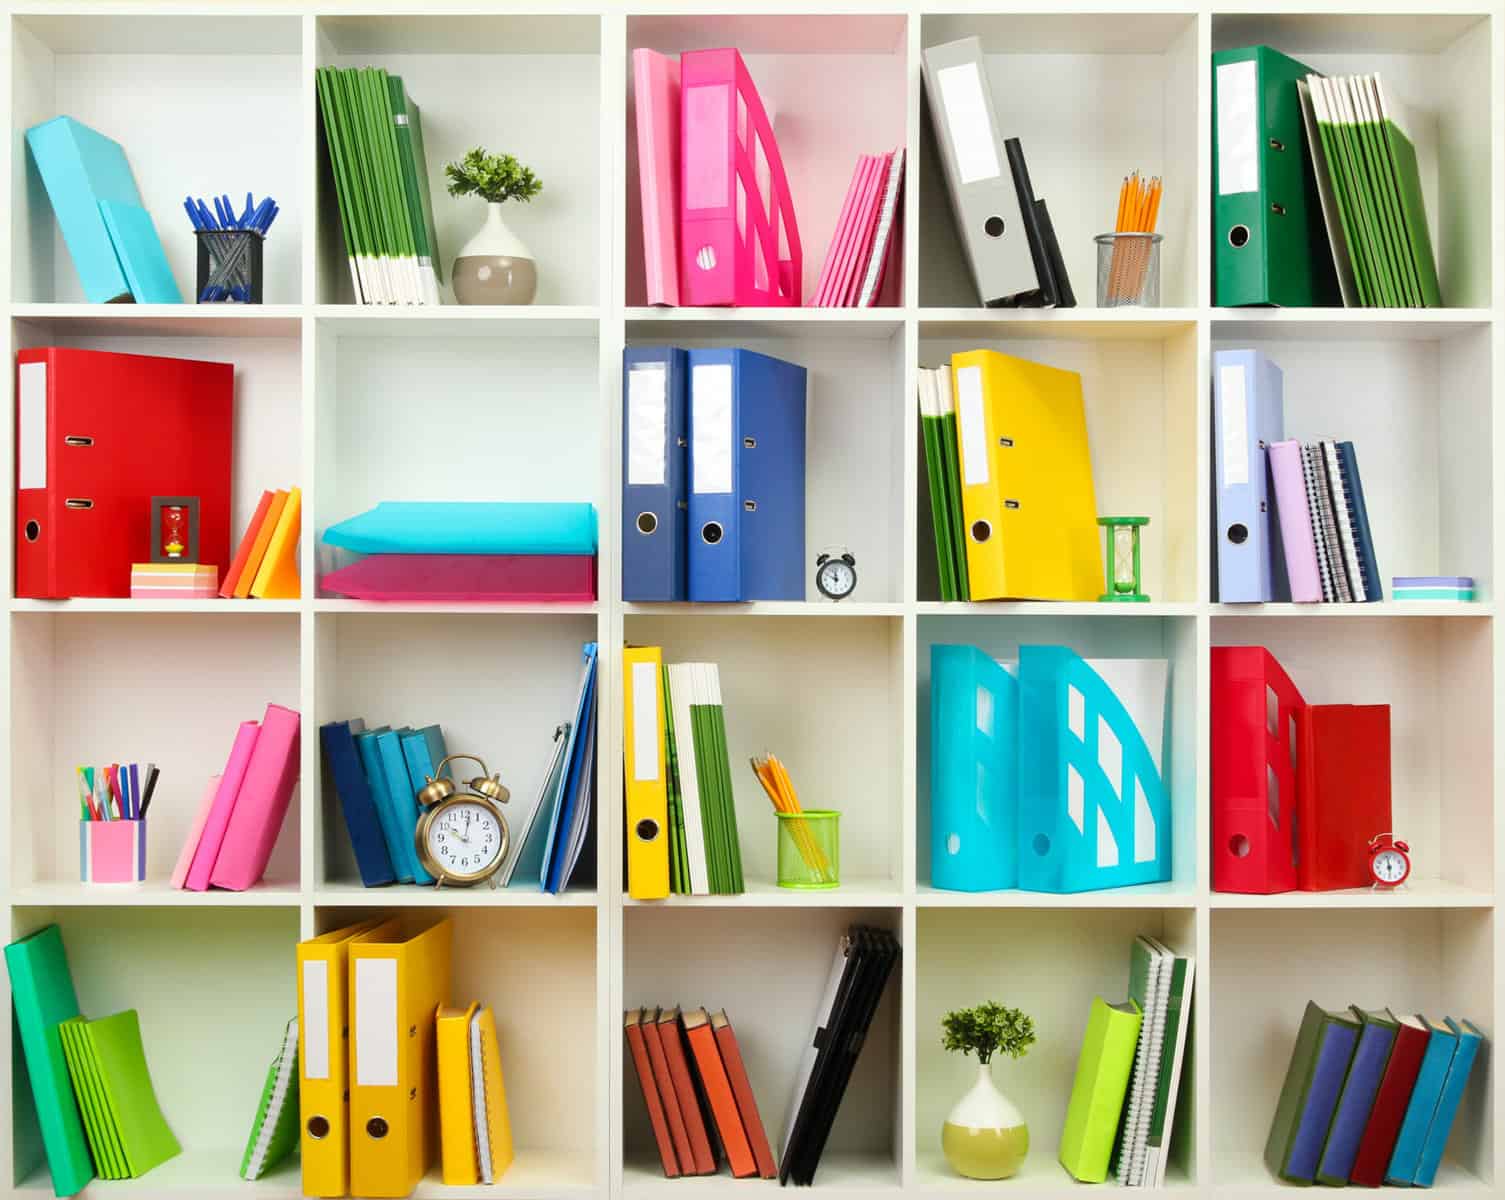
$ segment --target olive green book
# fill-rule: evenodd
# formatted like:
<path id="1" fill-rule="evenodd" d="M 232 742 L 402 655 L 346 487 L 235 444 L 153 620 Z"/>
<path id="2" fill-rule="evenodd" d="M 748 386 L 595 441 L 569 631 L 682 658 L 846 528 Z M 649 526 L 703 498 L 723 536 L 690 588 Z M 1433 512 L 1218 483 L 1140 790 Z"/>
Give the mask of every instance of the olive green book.
<path id="1" fill-rule="evenodd" d="M 1140 1006 L 1131 999 L 1119 1004 L 1109 1004 L 1098 996 L 1093 1000 L 1076 1071 L 1058 1153 L 1059 1163 L 1079 1182 L 1098 1183 L 1106 1180 L 1135 1057 L 1142 1018 Z"/>

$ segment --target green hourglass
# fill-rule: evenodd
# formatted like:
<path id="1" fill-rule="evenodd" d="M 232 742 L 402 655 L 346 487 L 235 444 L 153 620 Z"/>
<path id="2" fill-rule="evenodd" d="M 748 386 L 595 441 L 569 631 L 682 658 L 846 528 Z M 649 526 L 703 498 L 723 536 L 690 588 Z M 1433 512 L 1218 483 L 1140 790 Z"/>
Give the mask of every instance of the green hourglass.
<path id="1" fill-rule="evenodd" d="M 1147 602 L 1151 599 L 1141 591 L 1140 529 L 1149 523 L 1149 518 L 1141 516 L 1098 517 L 1098 524 L 1106 529 L 1106 546 L 1110 577 L 1110 590 L 1098 598 L 1103 602 Z"/>

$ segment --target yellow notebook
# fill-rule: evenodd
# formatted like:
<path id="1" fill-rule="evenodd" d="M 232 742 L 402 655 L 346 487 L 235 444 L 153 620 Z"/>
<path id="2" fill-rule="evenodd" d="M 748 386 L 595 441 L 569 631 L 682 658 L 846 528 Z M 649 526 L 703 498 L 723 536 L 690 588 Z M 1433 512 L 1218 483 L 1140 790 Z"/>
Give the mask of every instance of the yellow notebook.
<path id="1" fill-rule="evenodd" d="M 665 754 L 665 717 L 661 682 L 662 652 L 659 647 L 629 647 L 623 650 L 624 674 L 624 756 L 628 891 L 634 899 L 659 899 L 667 897 L 670 889 L 667 781 Z"/>
<path id="2" fill-rule="evenodd" d="M 297 599 L 300 595 L 300 586 L 297 553 L 301 524 L 301 489 L 295 487 L 290 490 L 250 589 L 250 596 L 259 599 Z"/>
<path id="3" fill-rule="evenodd" d="M 497 1182 L 515 1158 L 493 1012 L 472 1002 L 467 1009 L 448 1006 L 439 1008 L 437 1022 L 439 1110 L 441 1123 L 442 1179 L 445 1186 L 470 1186 Z"/>
<path id="4" fill-rule="evenodd" d="M 1080 375 L 985 349 L 952 356 L 970 598 L 1096 601 L 1103 591 L 1101 548 Z"/>

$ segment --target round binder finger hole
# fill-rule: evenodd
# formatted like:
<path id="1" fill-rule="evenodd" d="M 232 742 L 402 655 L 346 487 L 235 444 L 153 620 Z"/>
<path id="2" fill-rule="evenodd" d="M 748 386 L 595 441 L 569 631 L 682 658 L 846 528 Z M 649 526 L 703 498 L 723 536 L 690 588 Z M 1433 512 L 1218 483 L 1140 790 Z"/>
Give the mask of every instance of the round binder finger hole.
<path id="1" fill-rule="evenodd" d="M 978 520 L 971 525 L 971 535 L 973 540 L 979 543 L 983 543 L 989 540 L 992 531 L 990 523 L 985 520 Z"/>
<path id="2" fill-rule="evenodd" d="M 646 818 L 638 821 L 635 827 L 635 834 L 640 841 L 651 842 L 659 835 L 659 822 Z"/>
<path id="3" fill-rule="evenodd" d="M 1035 853 L 1041 857 L 1048 855 L 1050 848 L 1050 839 L 1045 833 L 1040 833 L 1035 835 L 1032 842 L 1032 847 Z"/>
<path id="4" fill-rule="evenodd" d="M 1249 837 L 1242 834 L 1234 834 L 1229 841 L 1229 849 L 1233 856 L 1239 858 L 1244 858 L 1249 855 L 1251 848 Z"/>
<path id="5" fill-rule="evenodd" d="M 381 1139 L 386 1137 L 389 1131 L 389 1123 L 382 1117 L 372 1117 L 366 1124 L 366 1130 L 369 1136 L 375 1139 Z"/>
<path id="6" fill-rule="evenodd" d="M 307 1120 L 307 1129 L 309 1136 L 316 1140 L 322 1140 L 329 1135 L 330 1124 L 326 1116 L 316 1115 Z"/>
<path id="7" fill-rule="evenodd" d="M 708 244 L 698 248 L 695 259 L 697 266 L 703 271 L 711 271 L 717 264 L 717 256 L 714 248 Z"/>
<path id="8" fill-rule="evenodd" d="M 999 238 L 1004 234 L 1006 226 L 1004 220 L 1000 217 L 995 215 L 987 218 L 984 224 L 984 229 L 987 235 L 993 238 Z"/>
<path id="9" fill-rule="evenodd" d="M 1245 225 L 1240 224 L 1234 226 L 1229 230 L 1228 237 L 1229 244 L 1235 248 L 1242 248 L 1247 245 L 1250 239 L 1250 229 Z"/>
<path id="10" fill-rule="evenodd" d="M 947 837 L 946 844 L 946 849 L 948 854 L 953 856 L 959 853 L 961 846 L 959 834 L 952 833 Z"/>
<path id="11" fill-rule="evenodd" d="M 658 526 L 658 519 L 655 513 L 649 512 L 641 512 L 636 519 L 636 526 L 639 532 L 645 535 L 653 534 Z"/>
<path id="12" fill-rule="evenodd" d="M 702 529 L 702 537 L 704 542 L 710 545 L 718 544 L 722 540 L 723 532 L 721 524 L 717 522 L 707 522 Z"/>
<path id="13" fill-rule="evenodd" d="M 28 542 L 35 542 L 40 537 L 40 526 L 37 521 L 31 520 L 26 523 L 24 527 L 24 533 L 25 537 Z"/>
<path id="14" fill-rule="evenodd" d="M 1236 545 L 1242 545 L 1247 541 L 1249 534 L 1248 527 L 1241 523 L 1235 523 L 1228 528 L 1227 533 L 1228 540 Z"/>

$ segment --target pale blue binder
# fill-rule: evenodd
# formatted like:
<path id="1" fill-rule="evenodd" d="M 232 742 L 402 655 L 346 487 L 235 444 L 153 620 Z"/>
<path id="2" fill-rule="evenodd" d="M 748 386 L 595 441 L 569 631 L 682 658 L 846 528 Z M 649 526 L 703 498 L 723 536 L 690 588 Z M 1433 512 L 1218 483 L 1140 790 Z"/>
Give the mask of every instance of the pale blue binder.
<path id="1" fill-rule="evenodd" d="M 1430 1037 L 1385 1176 L 1386 1184 L 1408 1186 L 1413 1184 L 1460 1038 L 1451 1022 L 1442 1028 L 1427 1020 Z"/>
<path id="2" fill-rule="evenodd" d="M 1484 1039 L 1479 1030 L 1468 1020 L 1458 1022 L 1446 1017 L 1446 1024 L 1457 1036 L 1457 1044 L 1420 1155 L 1413 1182 L 1417 1186 L 1428 1187 L 1432 1185 L 1479 1049 Z"/>
<path id="3" fill-rule="evenodd" d="M 1018 683 L 1013 676 L 991 657 L 974 646 L 936 644 L 931 647 L 931 753 L 930 776 L 931 832 L 931 884 L 937 889 L 974 892 L 1016 887 L 1018 880 L 1015 846 L 1017 810 Z"/>
<path id="4" fill-rule="evenodd" d="M 377 733 L 376 742 L 380 764 L 384 773 L 389 802 L 398 822 L 398 835 L 407 869 L 411 871 L 414 883 L 431 884 L 435 880 L 423 867 L 417 855 L 414 837 L 419 814 L 416 799 L 416 790 L 412 788 L 400 740 L 402 734 L 411 733 L 409 729 L 389 730 Z"/>
<path id="5" fill-rule="evenodd" d="M 1257 350 L 1221 350 L 1213 353 L 1216 528 L 1214 538 L 1220 603 L 1266 602 L 1289 599 L 1282 554 L 1277 547 L 1273 488 L 1270 482 L 1267 446 L 1283 439 L 1283 377 L 1279 366 Z"/>
<path id="6" fill-rule="evenodd" d="M 597 525 L 594 505 L 581 502 L 412 502 L 386 501 L 363 513 L 327 528 L 321 538 L 325 544 L 360 553 L 435 554 L 473 554 L 592 555 L 597 551 Z"/>

